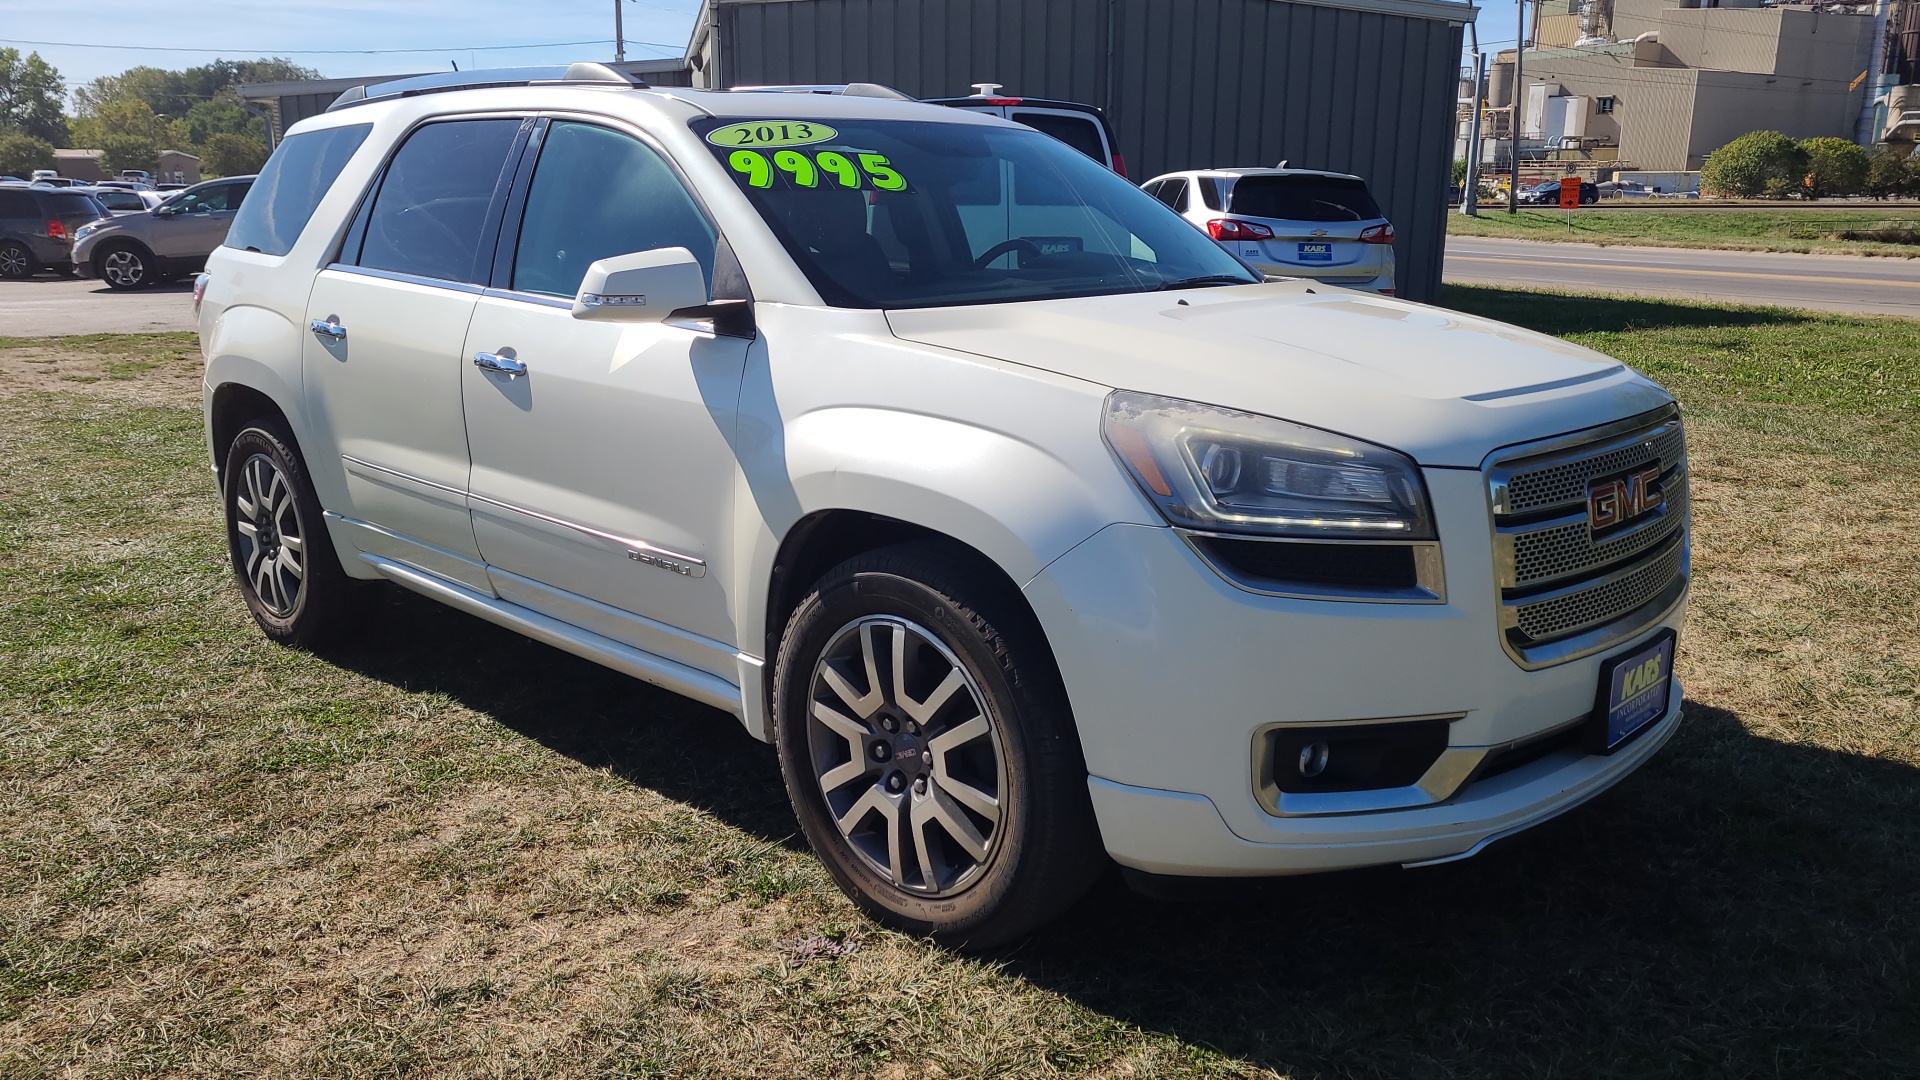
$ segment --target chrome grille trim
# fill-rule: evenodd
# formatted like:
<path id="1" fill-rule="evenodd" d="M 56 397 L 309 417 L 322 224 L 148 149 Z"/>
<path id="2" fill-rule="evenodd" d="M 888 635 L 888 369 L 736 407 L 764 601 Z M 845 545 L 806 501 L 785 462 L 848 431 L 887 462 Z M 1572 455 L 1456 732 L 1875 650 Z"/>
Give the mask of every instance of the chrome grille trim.
<path id="1" fill-rule="evenodd" d="M 1626 421 L 1494 452 L 1484 467 L 1492 517 L 1501 645 L 1518 665 L 1531 671 L 1599 652 L 1658 623 L 1682 600 L 1688 587 L 1690 553 L 1688 476 L 1683 428 L 1677 406 L 1670 405 Z M 1587 487 L 1590 481 L 1657 461 L 1662 473 L 1663 506 L 1625 531 L 1594 540 L 1588 520 Z"/>

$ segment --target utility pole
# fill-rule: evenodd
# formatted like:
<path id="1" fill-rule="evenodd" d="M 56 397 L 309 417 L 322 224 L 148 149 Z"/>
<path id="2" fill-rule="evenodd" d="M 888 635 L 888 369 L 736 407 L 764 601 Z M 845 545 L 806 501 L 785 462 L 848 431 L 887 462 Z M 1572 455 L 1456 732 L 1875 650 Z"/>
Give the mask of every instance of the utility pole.
<path id="1" fill-rule="evenodd" d="M 1486 55 L 1475 49 L 1475 68 L 1469 132 L 1467 143 L 1467 165 L 1462 196 L 1461 214 L 1468 216 L 1477 216 L 1477 188 L 1479 177 L 1480 142 L 1481 126 L 1481 104 L 1486 94 Z"/>
<path id="2" fill-rule="evenodd" d="M 1522 78 L 1522 61 L 1526 42 L 1525 35 L 1526 0 L 1516 0 L 1516 44 L 1513 77 L 1513 91 L 1510 102 L 1510 174 L 1507 207 L 1508 214 L 1517 214 L 1517 200 L 1521 127 L 1523 113 L 1522 96 L 1524 85 Z"/>
<path id="3" fill-rule="evenodd" d="M 614 22 L 616 34 L 615 62 L 621 62 L 625 61 L 622 0 L 614 0 Z"/>

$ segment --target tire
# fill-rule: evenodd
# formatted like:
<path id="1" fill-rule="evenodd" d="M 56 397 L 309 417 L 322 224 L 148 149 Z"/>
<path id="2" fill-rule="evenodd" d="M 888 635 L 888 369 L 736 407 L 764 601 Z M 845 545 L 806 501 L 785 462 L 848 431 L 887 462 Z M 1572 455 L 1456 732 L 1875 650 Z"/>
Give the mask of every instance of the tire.
<path id="1" fill-rule="evenodd" d="M 984 949 L 1023 937 L 1080 899 L 1107 865 L 1087 790 L 1087 770 L 1063 687 L 1043 635 L 1011 585 L 975 555 L 937 543 L 915 542 L 860 555 L 829 571 L 800 603 L 785 629 L 774 667 L 774 725 L 782 776 L 803 831 L 835 880 L 860 908 L 882 923 L 957 948 Z"/>
<path id="2" fill-rule="evenodd" d="M 29 277 L 37 270 L 37 262 L 30 249 L 20 242 L 10 241 L 0 242 L 0 279 L 19 280 Z"/>
<path id="3" fill-rule="evenodd" d="M 226 452 L 223 498 L 231 562 L 249 610 L 267 638 L 282 644 L 307 648 L 321 643 L 348 621 L 354 592 L 329 539 L 321 508 L 290 434 L 277 418 L 260 418 L 245 425 Z"/>
<path id="4" fill-rule="evenodd" d="M 143 248 L 133 243 L 118 243 L 105 246 L 94 255 L 95 275 L 114 290 L 133 290 L 143 288 L 153 283 L 155 276 L 153 257 Z"/>

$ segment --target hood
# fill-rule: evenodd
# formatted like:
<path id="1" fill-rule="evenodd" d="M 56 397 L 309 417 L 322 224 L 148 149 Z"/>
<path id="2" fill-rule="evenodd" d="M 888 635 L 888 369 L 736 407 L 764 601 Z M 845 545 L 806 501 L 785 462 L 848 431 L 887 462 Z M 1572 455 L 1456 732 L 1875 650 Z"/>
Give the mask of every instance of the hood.
<path id="1" fill-rule="evenodd" d="M 986 356 L 1124 389 L 1192 400 L 1308 424 L 1401 450 L 1424 465 L 1475 468 L 1495 448 L 1594 426 L 1657 408 L 1673 399 L 1660 387 L 1615 359 L 1556 338 L 1456 312 L 1299 281 L 1238 287 L 886 312 L 893 331 L 900 339 Z"/>

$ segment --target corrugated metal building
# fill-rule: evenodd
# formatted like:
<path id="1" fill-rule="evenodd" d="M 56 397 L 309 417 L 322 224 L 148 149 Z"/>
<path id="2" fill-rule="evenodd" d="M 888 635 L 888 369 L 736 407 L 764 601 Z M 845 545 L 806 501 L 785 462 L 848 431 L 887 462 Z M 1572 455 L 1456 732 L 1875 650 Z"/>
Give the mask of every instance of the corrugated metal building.
<path id="1" fill-rule="evenodd" d="M 1440 280 L 1463 27 L 1477 13 L 1469 4 L 1436 0 L 859 0 L 705 0 L 688 51 L 695 86 L 877 82 L 919 97 L 965 95 L 976 82 L 1001 83 L 1006 94 L 1084 101 L 1107 111 L 1136 181 L 1173 169 L 1275 164 L 1350 172 L 1366 178 L 1396 227 L 1400 294 L 1421 301 L 1435 298 Z"/>

